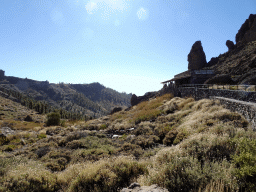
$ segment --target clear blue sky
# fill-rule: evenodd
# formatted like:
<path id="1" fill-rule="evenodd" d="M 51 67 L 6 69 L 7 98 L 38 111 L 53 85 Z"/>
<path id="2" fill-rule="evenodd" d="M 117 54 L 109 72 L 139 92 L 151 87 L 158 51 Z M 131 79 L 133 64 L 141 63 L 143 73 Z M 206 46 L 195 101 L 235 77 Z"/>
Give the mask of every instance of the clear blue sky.
<path id="1" fill-rule="evenodd" d="M 256 0 L 251 0 L 0 0 L 0 69 L 5 70 L 7 76 L 15 76 L 43 81 L 47 80 L 51 83 L 87 83 L 98 82 L 117 91 L 142 95 L 146 92 L 159 90 L 163 86 L 159 83 L 169 79 L 178 73 L 187 70 L 187 56 L 194 42 L 201 40 L 208 61 L 222 53 L 227 52 L 226 40 L 231 40 L 235 42 L 235 36 L 241 26 L 251 13 L 256 14 Z"/>

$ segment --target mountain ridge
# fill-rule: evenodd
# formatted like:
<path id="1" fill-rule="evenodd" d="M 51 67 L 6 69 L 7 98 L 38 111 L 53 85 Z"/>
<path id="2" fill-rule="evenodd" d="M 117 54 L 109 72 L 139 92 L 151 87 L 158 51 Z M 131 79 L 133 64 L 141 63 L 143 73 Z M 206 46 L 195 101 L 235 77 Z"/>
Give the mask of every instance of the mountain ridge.
<path id="1" fill-rule="evenodd" d="M 57 84 L 46 81 L 38 81 L 30 79 L 10 76 L 5 76 L 3 70 L 1 70 L 0 81 L 0 90 L 5 92 L 9 90 L 21 93 L 37 101 L 46 101 L 52 106 L 56 108 L 60 108 L 64 109 L 68 111 L 79 113 L 84 115 L 98 117 L 110 113 L 113 108 L 118 107 L 126 108 L 130 106 L 130 102 L 131 94 L 120 93 L 99 83 L 83 84 L 69 84 L 61 83 Z"/>

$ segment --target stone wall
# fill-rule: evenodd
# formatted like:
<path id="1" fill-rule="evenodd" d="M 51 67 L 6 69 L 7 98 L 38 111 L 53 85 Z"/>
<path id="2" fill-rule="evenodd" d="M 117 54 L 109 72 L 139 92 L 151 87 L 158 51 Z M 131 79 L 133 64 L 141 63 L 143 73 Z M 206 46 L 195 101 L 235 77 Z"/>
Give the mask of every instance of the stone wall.
<path id="1" fill-rule="evenodd" d="M 181 97 L 192 97 L 196 99 L 194 100 L 198 100 L 206 98 L 212 99 L 216 99 L 220 100 L 221 104 L 232 111 L 237 112 L 243 115 L 252 125 L 254 130 L 256 130 L 256 92 L 248 92 L 240 90 L 232 90 L 210 89 L 203 88 L 187 87 L 179 87 L 179 88 L 172 86 L 167 86 L 160 91 L 161 95 L 169 92 L 170 93 L 174 94 L 174 96 L 178 96 L 181 95 Z"/>
<path id="2" fill-rule="evenodd" d="M 239 90 L 232 90 L 212 89 L 203 88 L 189 87 L 180 87 L 176 88 L 167 86 L 167 87 L 162 89 L 161 91 L 164 93 L 165 93 L 169 92 L 174 94 L 174 96 L 178 96 L 178 92 L 182 93 L 181 94 L 181 97 L 188 97 L 190 96 L 196 99 L 197 100 L 205 98 L 209 98 L 212 96 L 221 97 L 230 98 L 243 101 L 252 102 L 256 102 L 256 92 L 251 92 Z"/>
<path id="3" fill-rule="evenodd" d="M 255 123 L 256 117 L 256 103 L 241 101 L 233 99 L 221 97 L 210 97 L 210 98 L 215 100 L 219 100 L 221 104 L 225 106 L 225 108 L 226 108 L 234 112 L 237 112 L 241 114 L 251 123 L 254 130 L 255 132 L 256 128 L 256 121 Z"/>

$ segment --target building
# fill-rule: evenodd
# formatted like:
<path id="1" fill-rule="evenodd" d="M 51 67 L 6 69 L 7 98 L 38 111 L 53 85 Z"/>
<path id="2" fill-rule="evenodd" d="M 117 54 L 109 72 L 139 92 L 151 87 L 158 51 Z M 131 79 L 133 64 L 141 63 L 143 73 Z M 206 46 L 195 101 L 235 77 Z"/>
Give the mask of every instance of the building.
<path id="1" fill-rule="evenodd" d="M 205 69 L 201 69 L 199 70 L 188 70 L 179 74 L 175 75 L 172 79 L 162 82 L 162 84 L 168 84 L 168 83 L 177 85 L 194 84 L 202 84 L 208 79 L 214 76 L 215 75 L 214 70 Z"/>

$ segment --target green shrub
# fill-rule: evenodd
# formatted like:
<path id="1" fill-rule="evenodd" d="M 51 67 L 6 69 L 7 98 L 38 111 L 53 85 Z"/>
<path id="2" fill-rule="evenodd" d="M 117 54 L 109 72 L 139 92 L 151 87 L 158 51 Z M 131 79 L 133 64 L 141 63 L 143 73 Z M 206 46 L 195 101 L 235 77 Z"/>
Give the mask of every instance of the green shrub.
<path id="1" fill-rule="evenodd" d="M 60 123 L 61 126 L 64 127 L 65 127 L 65 120 L 61 120 Z"/>
<path id="2" fill-rule="evenodd" d="M 157 136 L 153 135 L 140 135 L 132 139 L 131 143 L 138 145 L 142 147 L 142 149 L 150 148 L 154 146 L 155 144 L 159 142 L 159 138 Z"/>
<path id="3" fill-rule="evenodd" d="M 10 142 L 8 138 L 4 136 L 0 136 L 0 145 L 3 145 Z"/>
<path id="4" fill-rule="evenodd" d="M 183 140 L 187 138 L 189 134 L 184 128 L 183 130 L 179 131 L 173 142 L 173 144 L 177 144 L 181 142 Z"/>
<path id="5" fill-rule="evenodd" d="M 42 133 L 40 134 L 38 134 L 37 137 L 38 139 L 42 139 L 47 137 L 46 134 Z"/>
<path id="6" fill-rule="evenodd" d="M 155 128 L 154 131 L 155 135 L 159 137 L 161 143 L 163 142 L 164 138 L 165 138 L 167 133 L 173 129 L 174 129 L 174 127 L 169 125 L 163 125 L 165 126 L 160 126 Z"/>
<path id="7" fill-rule="evenodd" d="M 178 156 L 170 158 L 165 158 L 165 163 L 161 164 L 161 166 L 152 168 L 155 171 L 149 172 L 148 178 L 149 180 L 149 185 L 154 184 L 167 188 L 169 191 L 173 191 L 177 192 L 182 191 L 188 192 L 193 191 L 199 191 L 198 189 L 206 187 L 211 181 L 217 181 L 221 179 L 223 183 L 224 188 L 229 190 L 223 190 L 224 191 L 235 191 L 236 185 L 236 181 L 232 174 L 233 168 L 231 163 L 225 160 L 218 162 L 205 162 L 203 165 L 199 160 L 192 157 L 183 157 Z M 217 190 L 220 192 L 221 190 Z"/>
<path id="8" fill-rule="evenodd" d="M 168 132 L 165 137 L 163 141 L 163 144 L 168 145 L 172 145 L 178 133 L 177 130 L 172 130 Z"/>
<path id="9" fill-rule="evenodd" d="M 47 126 L 56 125 L 60 125 L 60 114 L 56 112 L 51 112 L 53 113 L 47 114 L 47 123 L 46 121 Z"/>
<path id="10" fill-rule="evenodd" d="M 4 149 L 4 151 L 9 151 L 9 152 L 14 150 L 16 147 L 16 145 L 7 145 Z"/>
<path id="11" fill-rule="evenodd" d="M 99 129 L 101 130 L 105 130 L 107 127 L 107 125 L 106 124 L 102 124 Z"/>
<path id="12" fill-rule="evenodd" d="M 245 188 L 250 191 L 254 191 L 256 188 L 256 182 L 255 184 L 256 176 L 256 140 L 252 140 L 245 138 L 241 138 L 237 143 L 238 145 L 236 154 L 233 157 L 233 163 L 235 163 L 236 167 L 237 167 L 235 171 L 236 176 L 239 178 L 243 188 Z"/>

